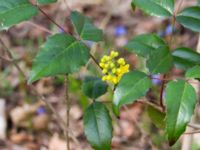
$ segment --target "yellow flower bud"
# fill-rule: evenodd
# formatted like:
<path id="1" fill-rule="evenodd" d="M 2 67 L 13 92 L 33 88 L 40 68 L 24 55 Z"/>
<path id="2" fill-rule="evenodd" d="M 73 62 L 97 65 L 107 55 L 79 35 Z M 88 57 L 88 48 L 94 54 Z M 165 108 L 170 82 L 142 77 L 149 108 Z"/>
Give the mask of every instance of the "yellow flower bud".
<path id="1" fill-rule="evenodd" d="M 107 79 L 107 76 L 103 76 L 102 79 L 104 81 L 108 80 Z"/>
<path id="2" fill-rule="evenodd" d="M 121 59 L 118 59 L 117 63 L 120 65 L 125 65 L 125 60 L 123 58 L 119 58 Z"/>
<path id="3" fill-rule="evenodd" d="M 100 65 L 100 67 L 104 68 L 105 64 L 101 62 L 99 65 Z"/>
<path id="4" fill-rule="evenodd" d="M 114 63 L 110 63 L 110 67 L 113 68 L 115 67 L 115 64 Z"/>
<path id="5" fill-rule="evenodd" d="M 113 77 L 112 80 L 113 83 L 116 84 L 117 84 L 118 80 L 117 81 L 117 77 Z"/>
<path id="6" fill-rule="evenodd" d="M 119 68 L 116 70 L 119 75 L 121 73 L 121 69 Z"/>
<path id="7" fill-rule="evenodd" d="M 121 58 L 117 59 L 114 57 L 117 57 L 119 55 L 118 52 L 112 51 L 111 52 L 109 56 L 107 55 L 103 56 L 103 58 L 101 60 L 100 64 L 99 64 L 102 69 L 102 72 L 104 75 L 102 78 L 103 81 L 105 81 L 109 82 L 113 84 L 117 84 L 121 78 L 125 73 L 129 72 L 129 64 L 126 64 L 125 60 L 123 59 L 125 58 Z"/>
<path id="8" fill-rule="evenodd" d="M 107 80 L 110 81 L 112 77 L 111 75 L 107 75 Z"/>
<path id="9" fill-rule="evenodd" d="M 113 74 L 117 73 L 116 72 L 116 68 L 113 68 L 112 71 Z"/>
<path id="10" fill-rule="evenodd" d="M 105 64 L 104 67 L 106 69 L 108 69 L 109 65 L 110 64 Z"/>
<path id="11" fill-rule="evenodd" d="M 110 56 L 113 58 L 118 56 L 118 52 L 112 51 L 111 50 Z"/>
<path id="12" fill-rule="evenodd" d="M 105 74 L 109 71 L 107 69 L 103 69 L 102 73 Z"/>

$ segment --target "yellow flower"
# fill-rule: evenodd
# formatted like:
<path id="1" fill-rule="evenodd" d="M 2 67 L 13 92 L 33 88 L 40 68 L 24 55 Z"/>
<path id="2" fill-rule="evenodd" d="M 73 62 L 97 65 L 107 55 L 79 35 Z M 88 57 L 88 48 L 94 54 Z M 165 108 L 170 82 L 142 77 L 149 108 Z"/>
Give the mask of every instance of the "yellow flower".
<path id="1" fill-rule="evenodd" d="M 120 65 L 125 65 L 125 61 L 124 58 L 119 58 L 121 59 L 118 59 L 117 63 Z"/>
<path id="2" fill-rule="evenodd" d="M 109 82 L 113 84 L 117 84 L 121 78 L 125 73 L 129 72 L 129 64 L 126 64 L 125 60 L 123 59 L 125 58 L 121 58 L 117 59 L 116 57 L 118 57 L 119 53 L 114 51 L 111 51 L 110 55 L 106 55 L 102 57 L 100 64 L 99 64 L 102 69 L 102 71 L 103 75 L 102 80 L 105 81 Z"/>

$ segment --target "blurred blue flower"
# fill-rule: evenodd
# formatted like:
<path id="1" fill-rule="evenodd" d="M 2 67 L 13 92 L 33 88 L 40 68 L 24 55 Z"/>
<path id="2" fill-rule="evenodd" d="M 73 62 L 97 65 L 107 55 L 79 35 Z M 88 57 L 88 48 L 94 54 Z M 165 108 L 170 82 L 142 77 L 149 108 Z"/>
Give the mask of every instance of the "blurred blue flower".
<path id="1" fill-rule="evenodd" d="M 174 26 L 174 30 L 172 25 L 168 25 L 165 30 L 165 35 L 169 35 L 172 34 L 173 30 L 175 31 L 176 29 Z"/>
<path id="2" fill-rule="evenodd" d="M 47 113 L 46 112 L 45 108 L 42 106 L 37 109 L 37 114 L 39 115 Z"/>
<path id="3" fill-rule="evenodd" d="M 157 34 L 158 36 L 163 37 L 165 36 L 165 33 L 162 31 L 158 31 Z"/>
<path id="4" fill-rule="evenodd" d="M 151 76 L 153 84 L 155 85 L 159 85 L 163 82 L 160 80 L 160 74 L 155 74 L 157 75 L 153 75 Z"/>
<path id="5" fill-rule="evenodd" d="M 65 33 L 64 28 L 59 28 L 59 32 L 61 33 Z"/>
<path id="6" fill-rule="evenodd" d="M 115 36 L 120 37 L 118 36 L 123 36 L 127 34 L 127 30 L 125 26 L 121 25 L 118 25 L 115 29 Z"/>

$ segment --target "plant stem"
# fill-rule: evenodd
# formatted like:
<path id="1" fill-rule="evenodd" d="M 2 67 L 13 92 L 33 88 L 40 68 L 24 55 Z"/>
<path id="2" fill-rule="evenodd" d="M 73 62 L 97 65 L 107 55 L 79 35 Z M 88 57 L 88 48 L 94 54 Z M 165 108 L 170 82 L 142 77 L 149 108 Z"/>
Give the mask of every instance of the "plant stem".
<path id="1" fill-rule="evenodd" d="M 160 99 L 159 97 L 160 102 L 160 106 L 161 106 L 163 111 L 165 111 L 165 107 L 163 103 L 163 97 L 164 89 L 166 82 L 165 78 L 167 77 L 167 74 L 164 74 L 163 77 L 164 80 L 162 81 L 160 93 Z"/>
<path id="2" fill-rule="evenodd" d="M 33 5 L 36 6 L 41 13 L 54 24 L 62 31 L 69 34 L 66 30 L 55 21 L 44 11 L 37 5 Z"/>
<path id="3" fill-rule="evenodd" d="M 165 79 L 166 77 L 167 79 L 167 74 L 164 74 L 163 76 L 163 80 L 161 85 L 160 96 L 159 101 L 160 99 L 160 104 L 163 110 L 164 111 L 165 111 L 165 107 L 163 103 L 163 94 L 165 86 L 166 82 L 167 83 Z M 176 21 L 176 14 L 175 11 L 172 19 L 172 31 L 169 42 L 169 45 L 172 45 L 173 37 L 174 33 L 174 29 Z"/>
<path id="4" fill-rule="evenodd" d="M 66 75 L 65 78 L 65 97 L 66 111 L 66 124 L 67 128 L 69 128 L 70 122 L 70 106 L 71 108 L 70 103 L 69 95 L 69 91 L 68 87 L 69 89 L 69 84 L 68 75 Z M 66 134 L 66 143 L 67 141 L 66 147 L 67 145 L 67 150 L 70 150 L 70 143 L 69 132 L 68 131 L 64 134 Z"/>
<path id="5" fill-rule="evenodd" d="M 12 62 L 14 65 L 18 70 L 23 77 L 25 79 L 26 79 L 26 75 L 25 74 L 18 65 L 15 60 L 10 50 L 5 44 L 1 38 L 0 37 L 0 42 L 3 47 L 3 48 L 8 55 L 9 58 L 12 59 Z"/>

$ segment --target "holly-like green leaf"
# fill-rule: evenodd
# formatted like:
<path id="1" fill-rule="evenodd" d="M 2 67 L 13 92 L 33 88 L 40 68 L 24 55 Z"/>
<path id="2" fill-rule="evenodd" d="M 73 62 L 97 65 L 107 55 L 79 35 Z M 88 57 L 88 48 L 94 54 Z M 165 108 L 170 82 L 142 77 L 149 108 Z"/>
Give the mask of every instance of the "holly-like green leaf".
<path id="1" fill-rule="evenodd" d="M 164 46 L 160 47 L 154 51 L 152 51 L 146 63 L 147 63 L 147 67 L 152 74 L 165 73 L 167 72 L 172 68 L 173 64 L 173 58 L 170 51 L 168 47 Z"/>
<path id="2" fill-rule="evenodd" d="M 195 108 L 196 100 L 197 100 L 195 91 L 193 87 L 189 84 L 183 80 L 180 80 L 176 81 L 172 81 L 167 84 L 167 86 L 165 96 L 165 101 L 167 109 L 166 116 L 166 132 L 170 145 L 173 145 L 179 138 L 182 135 L 186 128 L 187 124 L 190 120 L 193 114 Z"/>
<path id="3" fill-rule="evenodd" d="M 182 48 L 178 48 L 174 50 L 172 54 L 174 59 L 175 66 L 178 68 L 186 70 L 187 69 L 193 67 L 197 65 L 200 65 L 200 54 L 189 48 L 180 47 Z"/>
<path id="4" fill-rule="evenodd" d="M 80 36 L 81 39 L 84 40 L 94 41 L 97 42 L 102 41 L 103 37 L 103 33 L 102 30 L 101 30 L 94 26 L 89 18 L 80 13 L 76 11 L 73 11 L 71 14 L 71 20 L 76 31 Z"/>
<path id="5" fill-rule="evenodd" d="M 132 71 L 128 73 L 127 73 L 123 76 L 115 90 L 114 95 L 113 105 L 115 113 L 118 115 L 119 108 L 123 105 L 132 103 L 138 99 L 144 96 L 151 86 L 152 85 L 151 81 L 145 73 L 138 71 Z"/>
<path id="6" fill-rule="evenodd" d="M 54 76 L 60 74 L 65 74 L 72 73 L 76 71 L 82 66 L 86 64 L 90 56 L 89 54 L 89 50 L 82 42 L 78 41 L 73 37 L 69 35 L 61 34 L 57 34 L 48 38 L 47 42 L 41 47 L 41 49 L 34 60 L 33 66 L 29 80 L 29 84 L 30 83 L 39 79 L 43 77 L 52 76 Z"/>
<path id="7" fill-rule="evenodd" d="M 32 5 L 28 0 L 1 0 L 0 3 L 0 30 L 7 29 L 14 25 L 15 25 L 23 21 L 27 20 L 31 18 L 35 15 L 37 14 L 37 8 Z"/>
<path id="8" fill-rule="evenodd" d="M 165 117 L 165 113 L 162 112 L 158 110 L 151 106 L 147 106 L 147 111 L 149 116 L 151 120 L 155 125 L 157 128 L 164 129 L 165 127 L 165 120 L 164 122 Z"/>
<path id="9" fill-rule="evenodd" d="M 185 76 L 188 78 L 196 78 L 200 79 L 200 66 L 196 66 L 188 70 L 187 71 Z"/>
<path id="10" fill-rule="evenodd" d="M 111 118 L 107 109 L 102 103 L 96 102 L 89 106 L 85 112 L 84 117 L 84 131 L 87 138 L 89 142 L 95 150 L 110 150 L 111 146 L 112 132 L 112 123 Z"/>
<path id="11" fill-rule="evenodd" d="M 153 16 L 161 16 L 168 17 L 173 15 L 174 7 L 174 0 L 132 0 L 132 1 L 135 5 L 146 13 Z"/>
<path id="12" fill-rule="evenodd" d="M 57 0 L 37 0 L 38 3 L 42 5 L 47 4 L 49 4 L 57 2 Z"/>
<path id="13" fill-rule="evenodd" d="M 82 90 L 86 96 L 90 97 L 91 99 L 95 99 L 102 95 L 106 93 L 108 85 L 99 78 L 95 77 L 94 77 L 89 76 L 85 78 L 82 86 Z"/>
<path id="14" fill-rule="evenodd" d="M 194 31 L 199 32 L 200 32 L 200 6 L 194 6 L 192 7 L 188 7 L 186 8 L 182 11 L 176 16 L 177 21 L 185 27 Z"/>
<path id="15" fill-rule="evenodd" d="M 158 36 L 155 34 L 144 34 L 137 36 L 133 38 L 133 39 L 129 41 L 127 45 L 125 47 L 128 51 L 132 52 L 140 56 L 147 57 L 151 52 L 159 47 L 164 46 L 166 46 L 165 42 Z"/>

